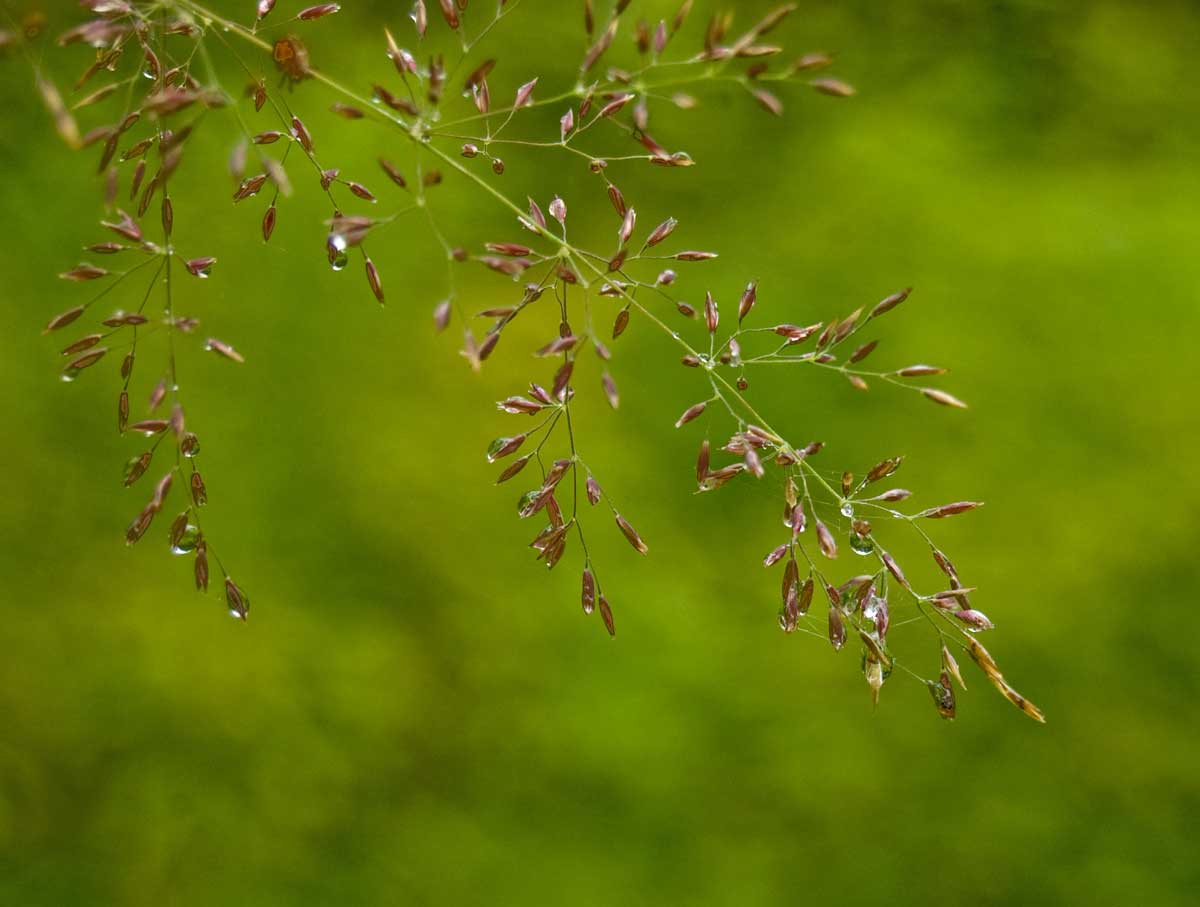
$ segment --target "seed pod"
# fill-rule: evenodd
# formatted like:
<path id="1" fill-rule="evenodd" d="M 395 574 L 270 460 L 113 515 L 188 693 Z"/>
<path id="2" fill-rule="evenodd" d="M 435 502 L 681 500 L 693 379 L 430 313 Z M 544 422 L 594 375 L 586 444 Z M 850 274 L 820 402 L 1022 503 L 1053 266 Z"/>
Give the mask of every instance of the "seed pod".
<path id="1" fill-rule="evenodd" d="M 223 357 L 238 363 L 244 363 L 244 357 L 231 346 L 228 344 L 215 338 L 208 338 L 205 343 L 205 349 L 214 352 Z"/>
<path id="2" fill-rule="evenodd" d="M 172 410 L 169 422 L 171 428 L 177 439 L 181 439 L 184 434 L 185 422 L 184 411 L 182 407 L 179 403 L 175 403 Z"/>
<path id="3" fill-rule="evenodd" d="M 839 609 L 831 605 L 828 612 L 828 636 L 832 646 L 835 650 L 840 650 L 844 646 L 846 635 L 844 622 Z"/>
<path id="4" fill-rule="evenodd" d="M 900 567 L 893 557 L 887 551 L 880 551 L 880 557 L 885 566 L 898 582 L 907 589 L 911 588 Z"/>
<path id="5" fill-rule="evenodd" d="M 231 578 L 226 577 L 224 583 L 226 602 L 231 615 L 245 621 L 247 617 L 249 608 L 249 597 L 235 584 Z"/>
<path id="6" fill-rule="evenodd" d="M 511 437 L 501 437 L 492 441 L 487 452 L 487 462 L 491 463 L 513 453 L 521 447 L 527 437 L 524 433 Z"/>
<path id="7" fill-rule="evenodd" d="M 923 511 L 916 516 L 933 519 L 938 519 L 957 514 L 966 512 L 977 508 L 983 506 L 982 502 L 963 501 L 944 505 Z"/>
<path id="8" fill-rule="evenodd" d="M 873 340 L 855 349 L 849 358 L 849 363 L 856 363 L 861 361 L 872 353 L 878 344 L 878 340 Z"/>
<path id="9" fill-rule="evenodd" d="M 647 554 L 648 548 L 637 532 L 621 514 L 618 513 L 614 515 L 617 524 L 621 531 L 634 549 L 643 555 Z"/>
<path id="10" fill-rule="evenodd" d="M 340 6 L 336 3 L 328 3 L 314 6 L 303 9 L 297 16 L 298 19 L 307 21 L 324 17 L 335 13 L 340 10 Z"/>
<path id="11" fill-rule="evenodd" d="M 869 314 L 869 318 L 874 318 L 879 316 L 894 308 L 906 300 L 912 291 L 912 288 L 905 288 L 899 292 L 891 295 L 882 300 L 876 304 Z"/>
<path id="12" fill-rule="evenodd" d="M 601 593 L 599 597 L 599 607 L 602 619 L 607 630 L 611 636 L 615 637 L 615 627 L 614 620 L 611 608 L 605 596 Z"/>
<path id="13" fill-rule="evenodd" d="M 815 527 L 818 539 L 818 545 L 821 552 L 824 556 L 830 559 L 835 559 L 838 554 L 836 542 L 826 526 L 819 518 L 814 518 Z"/>
<path id="14" fill-rule="evenodd" d="M 635 228 L 637 215 L 635 209 L 629 208 L 624 215 L 621 226 L 618 232 L 619 245 L 624 246 L 629 241 Z"/>
<path id="15" fill-rule="evenodd" d="M 615 381 L 608 372 L 604 372 L 601 379 L 604 392 L 611 408 L 616 409 L 619 407 L 619 392 Z"/>
<path id="16" fill-rule="evenodd" d="M 843 98 L 853 96 L 857 91 L 850 85 L 840 80 L 832 78 L 818 78 L 810 81 L 809 85 L 819 92 L 830 96 Z"/>
<path id="17" fill-rule="evenodd" d="M 994 625 L 986 615 L 976 610 L 970 609 L 963 609 L 953 612 L 954 617 L 963 623 L 967 625 L 968 629 L 975 631 L 994 629 Z"/>
<path id="18" fill-rule="evenodd" d="M 150 526 L 157 511 L 155 508 L 148 506 L 140 512 L 134 520 L 127 528 L 125 538 L 127 545 L 133 545 L 142 538 Z"/>
<path id="19" fill-rule="evenodd" d="M 627 307 L 620 310 L 615 319 L 612 335 L 613 339 L 617 338 L 624 332 L 628 325 L 630 318 L 630 309 Z"/>
<path id="20" fill-rule="evenodd" d="M 108 271 L 102 268 L 88 264 L 83 263 L 68 271 L 59 274 L 60 279 L 76 282 L 88 281 L 98 279 L 108 275 Z M 53 330 L 49 328 L 46 330 Z"/>
<path id="21" fill-rule="evenodd" d="M 124 434 L 128 427 L 129 407 L 129 397 L 127 391 L 122 391 L 118 400 L 118 427 L 119 433 Z"/>
<path id="22" fill-rule="evenodd" d="M 85 306 L 77 306 L 61 313 L 52 318 L 43 330 L 43 334 L 47 334 L 58 330 L 69 325 L 79 318 L 85 311 Z"/>
<path id="23" fill-rule="evenodd" d="M 793 538 L 796 537 L 806 529 L 806 516 L 802 502 L 797 501 L 791 509 L 785 522 L 791 528 Z"/>
<path id="24" fill-rule="evenodd" d="M 276 206 L 272 203 L 265 211 L 262 221 L 261 229 L 264 242 L 268 242 L 272 235 L 275 227 L 276 219 Z"/>
<path id="25" fill-rule="evenodd" d="M 840 591 L 830 584 L 826 582 L 824 588 L 829 602 L 831 606 L 839 608 L 844 608 Z"/>
<path id="26" fill-rule="evenodd" d="M 926 682 L 939 714 L 947 720 L 951 720 L 955 717 L 956 711 L 955 695 L 947 672 L 943 669 L 937 682 L 931 681 Z"/>
<path id="27" fill-rule="evenodd" d="M 944 643 L 941 647 L 941 657 L 944 671 L 948 671 L 958 683 L 963 690 L 968 689 L 962 678 L 958 663 L 948 649 Z"/>
<path id="28" fill-rule="evenodd" d="M 216 263 L 217 259 L 212 257 L 204 257 L 188 260 L 185 264 L 186 270 L 191 274 L 199 278 L 206 278 L 210 275 L 212 267 Z"/>
<path id="29" fill-rule="evenodd" d="M 757 295 L 757 280 L 747 285 L 739 301 L 738 313 L 739 323 L 748 315 L 756 303 Z"/>
<path id="30" fill-rule="evenodd" d="M 601 488 L 593 476 L 589 474 L 586 481 L 586 492 L 589 503 L 594 506 L 601 500 L 602 494 Z"/>
<path id="31" fill-rule="evenodd" d="M 367 257 L 365 264 L 366 275 L 368 280 L 369 285 L 375 297 L 380 304 L 384 304 L 384 296 L 378 271 L 373 261 Z"/>
<path id="32" fill-rule="evenodd" d="M 196 548 L 196 554 L 194 564 L 194 575 L 196 587 L 198 591 L 206 592 L 208 588 L 209 574 L 209 569 L 207 555 L 207 547 L 205 542 L 201 539 Z"/>
<path id="33" fill-rule="evenodd" d="M 945 374 L 948 370 L 942 367 L 925 364 L 915 364 L 897 370 L 894 374 L 898 376 L 905 377 L 935 376 Z"/>
<path id="34" fill-rule="evenodd" d="M 207 496 L 206 487 L 202 478 L 199 472 L 193 472 L 190 479 L 190 490 L 192 499 L 195 506 L 201 507 L 207 504 Z"/>
<path id="35" fill-rule="evenodd" d="M 811 576 L 809 576 L 802 585 L 798 597 L 798 611 L 800 615 L 805 615 L 808 611 L 813 597 L 815 585 Z"/>
<path id="36" fill-rule="evenodd" d="M 706 325 L 710 334 L 715 334 L 719 325 L 719 311 L 716 303 L 711 293 L 706 291 L 705 303 L 704 308 Z"/>
<path id="37" fill-rule="evenodd" d="M 746 450 L 743 456 L 746 469 L 757 478 L 762 478 L 765 473 L 761 460 L 756 450 L 751 447 Z"/>
<path id="38" fill-rule="evenodd" d="M 675 427 L 678 428 L 687 423 L 694 420 L 704 412 L 707 406 L 707 400 L 688 407 L 675 423 Z"/>
<path id="39" fill-rule="evenodd" d="M 903 461 L 903 457 L 894 457 L 882 461 L 877 464 L 868 471 L 865 480 L 866 484 L 871 484 L 881 479 L 889 476 L 895 473 Z"/>
<path id="40" fill-rule="evenodd" d="M 298 117 L 293 116 L 291 122 L 293 135 L 300 143 L 304 150 L 310 154 L 313 152 L 313 144 L 311 136 L 304 124 Z"/>
<path id="41" fill-rule="evenodd" d="M 532 98 L 532 93 L 539 79 L 535 78 L 521 85 L 517 91 L 513 105 L 513 109 L 519 109 L 529 104 Z"/>
<path id="42" fill-rule="evenodd" d="M 658 225 L 651 233 L 646 242 L 647 247 L 653 247 L 659 244 L 673 233 L 679 223 L 675 218 L 671 217 Z M 662 282 L 661 275 L 660 276 L 660 282 Z"/>
<path id="43" fill-rule="evenodd" d="M 929 388 L 922 388 L 921 391 L 924 396 L 930 400 L 938 404 L 955 408 L 966 409 L 968 404 L 941 390 Z"/>
<path id="44" fill-rule="evenodd" d="M 785 605 L 792 594 L 798 583 L 799 578 L 797 562 L 794 555 L 789 558 L 785 567 L 784 574 L 782 578 L 780 590 L 781 598 Z"/>
<path id="45" fill-rule="evenodd" d="M 130 459 L 125 465 L 123 485 L 128 487 L 138 480 L 147 470 L 151 462 L 153 455 L 153 451 L 146 451 L 141 454 Z"/>
<path id="46" fill-rule="evenodd" d="M 557 194 L 552 200 L 549 206 L 549 212 L 560 224 L 564 224 L 567 216 L 567 208 L 564 201 Z"/>
<path id="47" fill-rule="evenodd" d="M 496 482 L 497 485 L 507 481 L 522 471 L 534 455 L 530 454 L 516 460 L 512 463 L 501 473 Z"/>
<path id="48" fill-rule="evenodd" d="M 779 562 L 788 552 L 790 546 L 786 543 L 772 550 L 764 559 L 764 567 L 768 568 Z"/>
<path id="49" fill-rule="evenodd" d="M 585 614 L 591 614 L 595 607 L 595 597 L 596 593 L 594 577 L 590 569 L 585 567 L 582 574 L 582 583 L 581 600 L 582 608 Z"/>

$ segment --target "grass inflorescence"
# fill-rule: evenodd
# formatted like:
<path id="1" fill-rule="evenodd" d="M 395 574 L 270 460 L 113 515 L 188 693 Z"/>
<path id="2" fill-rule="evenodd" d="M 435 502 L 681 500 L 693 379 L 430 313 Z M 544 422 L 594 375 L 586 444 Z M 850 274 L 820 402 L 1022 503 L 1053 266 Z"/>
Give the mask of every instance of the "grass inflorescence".
<path id="1" fill-rule="evenodd" d="M 523 483 L 518 517 L 537 523 L 530 546 L 549 569 L 573 555 L 580 571 L 580 607 L 616 635 L 614 611 L 588 547 L 589 533 L 617 531 L 640 556 L 652 549 L 583 456 L 572 407 L 582 377 L 616 409 L 622 397 L 614 371 L 622 335 L 636 322 L 657 329 L 699 386 L 696 403 L 662 418 L 681 430 L 702 431 L 695 467 L 696 491 L 709 492 L 779 473 L 784 524 L 764 566 L 782 569 L 777 617 L 783 632 L 823 635 L 836 650 L 853 647 L 874 700 L 896 667 L 927 685 L 939 715 L 955 717 L 955 683 L 965 688 L 956 655 L 966 654 L 1006 698 L 1039 722 L 1043 714 L 1010 686 L 976 635 L 993 628 L 927 524 L 976 509 L 980 503 L 964 500 L 910 513 L 900 508 L 910 493 L 890 482 L 904 458 L 886 457 L 861 475 L 816 468 L 822 441 L 790 438 L 749 400 L 750 374 L 778 374 L 777 366 L 832 374 L 863 391 L 877 383 L 904 389 L 951 410 L 966 404 L 932 382 L 946 370 L 926 363 L 875 369 L 875 323 L 910 299 L 909 288 L 835 317 L 760 324 L 757 280 L 724 304 L 708 291 L 697 308 L 675 289 L 700 278 L 718 252 L 674 245 L 677 217 L 645 219 L 619 185 L 627 168 L 687 169 L 693 155 L 652 130 L 652 110 L 665 103 L 687 111 L 698 103 L 690 91 L 714 82 L 733 83 L 769 115 L 783 115 L 785 92 L 797 85 L 835 99 L 854 95 L 852 86 L 825 73 L 834 61 L 825 53 L 788 54 L 775 37 L 796 6 L 786 2 L 742 30 L 729 13 L 714 14 L 696 36 L 689 28 L 692 0 L 662 21 L 633 20 L 629 0 L 545 10 L 545 15 L 579 15 L 586 38 L 571 83 L 552 87 L 531 71 L 509 98 L 494 97 L 488 80 L 501 61 L 476 51 L 522 1 L 411 3 L 406 40 L 386 29 L 377 79 L 363 91 L 348 87 L 313 65 L 304 35 L 340 12 L 335 2 L 298 8 L 290 16 L 272 0 L 250 4 L 247 22 L 229 20 L 193 0 L 81 0 L 89 18 L 60 37 L 59 44 L 91 47 L 93 57 L 68 94 L 37 70 L 37 87 L 62 138 L 76 148 L 97 148 L 107 193 L 102 238 L 87 248 L 91 258 L 133 263 L 112 268 L 85 261 L 67 267 L 61 278 L 100 289 L 49 320 L 47 334 L 88 326 L 62 349 L 64 379 L 73 380 L 114 357 L 120 359 L 117 429 L 144 439 L 125 467 L 127 487 L 157 474 L 148 500 L 125 531 L 129 545 L 143 539 L 161 511 L 170 510 L 169 548 L 193 559 L 196 587 L 208 591 L 210 556 L 220 570 L 226 607 L 245 620 L 250 600 L 224 568 L 200 522 L 209 493 L 196 463 L 200 440 L 186 426 L 174 345 L 192 341 L 236 365 L 244 356 L 229 342 L 200 334 L 196 320 L 175 311 L 172 283 L 219 274 L 214 256 L 174 246 L 172 186 L 195 175 L 183 165 L 196 129 L 226 128 L 235 135 L 229 205 L 262 205 L 260 239 L 270 243 L 283 202 L 301 185 L 321 192 L 330 209 L 321 231 L 330 268 L 361 267 L 366 293 L 385 304 L 386 226 L 403 217 L 420 218 L 444 254 L 446 293 L 432 311 L 436 331 L 460 326 L 464 360 L 481 370 L 517 319 L 541 324 L 529 382 L 496 404 L 521 427 L 487 445 L 486 460 L 499 466 L 496 483 Z M 368 177 L 351 178 L 325 156 L 300 104 L 319 102 L 347 123 L 373 121 L 405 141 L 411 160 L 396 164 L 395 142 L 378 155 L 378 177 L 404 194 L 404 203 L 386 211 Z M 579 205 L 587 217 L 612 216 L 611 240 L 591 249 L 573 239 L 576 202 L 546 187 L 539 198 L 517 198 L 504 188 L 507 170 L 546 150 L 566 157 L 595 176 L 595 196 Z M 513 216 L 511 236 L 473 236 L 470 224 L 444 224 L 437 213 L 436 186 L 452 178 Z M 456 269 L 474 263 L 518 284 L 509 303 L 469 314 L 455 289 Z M 927 547 L 943 581 L 932 591 L 916 589 L 890 550 L 880 526 L 907 528 Z M 889 645 L 889 631 L 898 624 L 927 627 L 937 652 L 926 669 L 900 660 Z M 843 580 L 835 572 L 846 547 L 870 567 Z M 148 382 L 144 420 L 132 416 L 135 377 Z M 108 111 L 105 123 L 85 132 L 76 120 L 92 109 Z M 222 84 L 217 57 L 240 73 L 239 91 Z M 455 53 L 421 51 L 437 29 Z M 136 308 L 98 311 L 121 290 Z M 530 111 L 553 113 L 552 131 Z"/>

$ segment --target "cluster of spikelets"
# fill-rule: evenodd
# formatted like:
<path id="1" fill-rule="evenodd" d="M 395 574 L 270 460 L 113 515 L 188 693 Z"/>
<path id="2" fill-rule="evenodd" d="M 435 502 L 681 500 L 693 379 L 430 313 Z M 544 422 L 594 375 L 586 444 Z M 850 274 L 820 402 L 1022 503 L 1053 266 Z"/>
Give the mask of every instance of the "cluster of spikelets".
<path id="1" fill-rule="evenodd" d="M 265 196 L 260 239 L 270 242 L 281 202 L 303 181 L 319 188 L 331 208 L 321 234 L 325 258 L 336 271 L 360 255 L 368 287 L 380 304 L 385 300 L 383 278 L 368 249 L 381 249 L 383 227 L 402 217 L 423 218 L 445 254 L 447 293 L 433 311 L 437 330 L 461 324 L 464 357 L 478 370 L 517 318 L 549 321 L 546 340 L 533 353 L 548 377 L 497 403 L 502 412 L 533 420 L 533 427 L 496 439 L 487 450 L 488 462 L 504 461 L 498 484 L 536 476 L 518 500 L 519 517 L 539 523 L 530 546 L 551 569 L 577 546 L 581 563 L 581 606 L 615 635 L 614 614 L 588 550 L 584 521 L 599 507 L 638 554 L 649 547 L 581 457 L 571 411 L 583 356 L 596 356 L 601 393 L 615 409 L 621 398 L 609 364 L 618 339 L 636 321 L 660 330 L 705 391 L 674 423 L 707 425 L 694 472 L 698 490 L 706 492 L 777 471 L 783 488 L 783 537 L 763 563 L 783 566 L 778 621 L 783 631 L 823 635 L 837 651 L 854 642 L 874 700 L 896 667 L 927 684 L 940 715 L 955 716 L 954 682 L 964 686 L 954 651 L 965 652 L 1005 697 L 1038 721 L 1042 713 L 1010 687 L 975 635 L 993 628 L 924 524 L 977 508 L 968 500 L 908 513 L 897 509 L 910 492 L 881 484 L 899 469 L 902 457 L 886 458 L 859 478 L 814 468 L 821 442 L 793 443 L 758 411 L 748 397 L 750 371 L 767 363 L 830 371 L 863 391 L 874 381 L 910 389 L 943 406 L 962 409 L 962 401 L 924 381 L 945 371 L 923 363 L 877 370 L 867 365 L 879 342 L 862 335 L 909 297 L 908 289 L 828 321 L 754 326 L 759 284 L 750 281 L 727 318 L 711 292 L 695 307 L 677 294 L 681 267 L 715 260 L 715 252 L 670 248 L 678 220 L 669 216 L 645 231 L 614 175 L 623 167 L 689 168 L 693 157 L 662 142 L 651 132 L 652 106 L 662 101 L 687 110 L 699 102 L 684 89 L 707 83 L 734 83 L 770 114 L 782 114 L 781 88 L 798 83 L 837 98 L 854 94 L 845 82 L 815 73 L 833 62 L 821 52 L 790 58 L 771 37 L 795 7 L 787 3 L 740 31 L 728 12 L 711 17 L 695 50 L 675 55 L 694 4 L 686 0 L 671 19 L 632 22 L 633 64 L 605 63 L 618 54 L 629 0 L 616 0 L 605 16 L 583 2 L 584 45 L 574 84 L 548 92 L 537 77 L 521 79 L 507 104 L 492 102 L 497 58 L 474 61 L 476 45 L 522 2 L 442 0 L 431 11 L 422 0 L 412 3 L 410 18 L 417 45 L 455 46 L 455 55 L 409 50 L 388 30 L 382 48 L 390 65 L 365 92 L 345 87 L 313 64 L 302 29 L 339 11 L 338 4 L 309 5 L 287 19 L 273 0 L 258 1 L 248 25 L 226 19 L 192 1 L 82 0 L 91 17 L 58 40 L 91 48 L 94 57 L 70 90 L 71 101 L 39 70 L 38 88 L 61 136 L 74 147 L 98 147 L 106 194 L 105 238 L 86 248 L 94 256 L 137 262 L 123 270 L 82 263 L 61 274 L 68 281 L 102 285 L 98 293 L 52 318 L 45 331 L 60 332 L 92 315 L 95 326 L 62 348 L 64 379 L 71 380 L 116 354 L 119 361 L 118 429 L 150 440 L 125 466 L 127 487 L 157 468 L 160 478 L 125 534 L 130 545 L 145 537 L 160 511 L 177 510 L 166 536 L 173 553 L 192 556 L 196 586 L 208 590 L 210 556 L 221 566 L 199 520 L 208 492 L 196 464 L 200 441 L 185 425 L 174 345 L 199 335 L 197 320 L 174 310 L 172 280 L 209 278 L 217 261 L 211 255 L 188 256 L 173 244 L 172 184 L 190 173 L 183 166 L 194 130 L 224 122 L 237 136 L 230 158 L 234 205 Z M 568 238 L 568 204 L 561 196 L 516 200 L 503 190 L 505 172 L 536 147 L 569 155 L 592 174 L 617 219 L 612 247 L 586 250 Z M 317 138 L 293 105 L 322 96 L 332 112 L 347 121 L 374 121 L 410 142 L 411 163 L 378 158 L 379 171 L 404 202 L 386 214 L 370 213 L 383 196 L 319 157 Z M 436 216 L 431 191 L 449 177 L 478 190 L 482 201 L 508 209 L 521 236 L 488 241 L 450 236 Z M 908 525 L 928 546 L 946 588 L 918 592 L 877 534 L 879 522 Z M 456 268 L 479 264 L 520 285 L 512 301 L 477 313 L 489 326 L 477 335 L 454 287 Z M 911 611 L 903 623 L 930 627 L 938 653 L 932 678 L 898 659 L 888 644 L 893 613 Z M 838 538 L 873 568 L 838 582 L 830 576 L 839 555 Z M 221 567 L 229 612 L 245 619 L 249 598 Z M 146 419 L 131 417 L 132 381 L 148 367 Z M 225 89 L 212 58 L 236 65 L 245 90 Z M 120 286 L 131 290 L 136 309 L 98 312 Z M 243 356 L 225 341 L 206 336 L 204 348 L 235 363 Z M 116 113 L 88 132 L 77 123 L 94 109 Z M 552 133 L 531 112 L 543 107 L 558 120 Z M 733 426 L 727 442 L 710 440 L 721 421 Z M 176 484 L 187 486 L 182 503 L 172 506 L 170 493 Z M 694 323 L 695 342 L 668 321 Z M 7 33 L 4 43 L 22 44 L 34 38 Z M 824 620 L 809 614 L 820 593 Z M 162 359 L 141 367 L 152 351 Z"/>

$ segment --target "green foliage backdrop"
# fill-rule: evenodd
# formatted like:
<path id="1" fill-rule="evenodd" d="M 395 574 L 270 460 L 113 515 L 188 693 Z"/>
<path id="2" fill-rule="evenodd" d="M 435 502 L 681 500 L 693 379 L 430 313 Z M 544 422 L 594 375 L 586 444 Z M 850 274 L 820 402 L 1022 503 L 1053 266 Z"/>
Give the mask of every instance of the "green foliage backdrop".
<path id="1" fill-rule="evenodd" d="M 652 547 L 638 560 L 618 537 L 600 543 L 619 628 L 615 642 L 578 611 L 575 573 L 547 574 L 527 559 L 512 488 L 495 489 L 481 452 L 507 425 L 491 404 L 530 374 L 521 344 L 508 337 L 483 375 L 472 375 L 428 322 L 444 273 L 416 222 L 395 227 L 379 260 L 390 298 L 380 311 L 355 268 L 335 275 L 322 263 L 315 193 L 289 202 L 269 248 L 256 238 L 256 213 L 226 204 L 225 146 L 212 135 L 193 150 L 175 196 L 179 234 L 222 259 L 213 279 L 179 304 L 248 355 L 242 369 L 193 350 L 180 358 L 191 424 L 204 438 L 211 529 L 255 603 L 247 626 L 191 592 L 185 563 L 121 540 L 137 505 L 118 481 L 129 448 L 113 432 L 113 385 L 98 373 L 64 386 L 40 327 L 72 297 L 54 275 L 74 262 L 100 211 L 92 164 L 58 143 L 19 56 L 0 62 L 0 210 L 5 215 L 0 316 L 0 653 L 0 904 L 451 904 L 1188 903 L 1197 886 L 1195 559 L 1200 501 L 1195 403 L 1200 175 L 1200 23 L 1189 3 L 806 2 L 788 27 L 792 45 L 832 51 L 861 94 L 846 103 L 792 91 L 782 121 L 723 88 L 658 126 L 701 161 L 690 171 L 636 171 L 623 184 L 649 222 L 674 214 L 688 243 L 718 246 L 723 259 L 685 279 L 726 299 L 757 276 L 764 321 L 828 318 L 913 283 L 913 299 L 880 333 L 888 362 L 943 362 L 972 410 L 952 413 L 879 387 L 863 395 L 822 374 L 759 375 L 755 389 L 791 427 L 828 441 L 831 469 L 905 452 L 904 478 L 922 506 L 972 496 L 989 507 L 945 527 L 951 550 L 999 628 L 989 643 L 1011 679 L 1047 711 L 1048 725 L 1033 725 L 977 680 L 960 698 L 957 722 L 940 722 L 920 686 L 895 676 L 873 714 L 862 678 L 824 643 L 776 629 L 776 579 L 755 566 L 778 536 L 777 492 L 767 485 L 691 495 L 695 435 L 669 427 L 697 390 L 657 335 L 631 327 L 614 367 L 624 393 L 620 412 L 581 402 L 582 441 Z M 578 14 L 547 0 L 528 0 L 494 39 L 497 84 L 566 76 L 583 43 Z M 314 63 L 362 85 L 385 65 L 380 26 L 405 27 L 398 3 L 354 5 L 312 38 Z M 594 176 L 537 158 L 505 175 L 514 193 L 562 194 L 579 210 L 603 211 Z M 509 216 L 450 179 L 434 197 L 467 240 L 512 238 Z M 311 125 L 333 157 L 352 154 L 394 138 L 315 114 Z M 507 302 L 503 280 L 464 270 L 469 308 Z M 81 67 L 82 55 L 48 49 L 46 64 L 63 79 Z M 332 98 L 305 83 L 295 103 L 322 112 Z M 48 10 L 54 26 L 72 19 L 65 2 Z M 746 21 L 768 4 L 737 4 Z"/>

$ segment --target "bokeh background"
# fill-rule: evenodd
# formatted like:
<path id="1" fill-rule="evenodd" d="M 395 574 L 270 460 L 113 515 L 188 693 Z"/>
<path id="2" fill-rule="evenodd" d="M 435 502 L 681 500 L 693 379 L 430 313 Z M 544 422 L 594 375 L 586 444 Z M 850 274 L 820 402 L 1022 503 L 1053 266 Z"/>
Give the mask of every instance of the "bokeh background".
<path id="1" fill-rule="evenodd" d="M 514 424 L 491 404 L 539 374 L 524 352 L 554 329 L 547 320 L 506 341 L 481 376 L 463 367 L 451 334 L 434 337 L 428 313 L 446 289 L 438 251 L 416 219 L 398 222 L 375 247 L 390 305 L 376 307 L 357 267 L 333 274 L 321 258 L 321 202 L 306 173 L 269 247 L 256 236 L 263 199 L 233 208 L 224 164 L 234 123 L 215 113 L 197 138 L 175 190 L 179 244 L 221 260 L 208 283 L 179 282 L 180 306 L 248 355 L 240 368 L 185 344 L 180 375 L 211 498 L 205 527 L 254 604 L 247 626 L 190 589 L 189 564 L 167 554 L 161 525 L 133 550 L 121 538 L 144 493 L 120 488 L 120 467 L 137 446 L 114 433 L 114 362 L 66 386 L 42 324 L 85 293 L 54 278 L 102 235 L 94 153 L 73 155 L 56 139 L 19 54 L 0 64 L 0 265 L 5 295 L 0 311 L 0 903 L 19 905 L 397 904 L 1190 903 L 1197 886 L 1196 547 L 1200 506 L 1196 404 L 1200 219 L 1200 20 L 1189 3 L 806 2 L 779 35 L 794 51 L 829 50 L 861 94 L 844 103 L 792 88 L 776 121 L 731 84 L 696 88 L 697 111 L 656 113 L 655 134 L 701 161 L 689 171 L 613 166 L 645 225 L 677 215 L 680 245 L 719 248 L 720 261 L 682 272 L 685 297 L 709 287 L 730 306 L 747 278 L 761 279 L 761 322 L 823 320 L 913 284 L 913 299 L 879 326 L 881 364 L 934 361 L 954 367 L 947 386 L 973 404 L 960 414 L 881 387 L 860 395 L 831 376 L 784 370 L 752 375 L 751 397 L 796 436 L 826 440 L 823 469 L 863 469 L 886 454 L 908 454 L 902 477 L 921 507 L 969 496 L 989 507 L 937 528 L 997 628 L 987 641 L 1009 678 L 1047 711 L 1045 727 L 1029 722 L 991 691 L 971 665 L 955 723 L 940 722 L 921 686 L 897 674 L 873 712 L 853 651 L 776 629 L 777 578 L 756 565 L 779 537 L 778 485 L 745 483 L 696 497 L 690 476 L 697 436 L 670 423 L 702 390 L 659 334 L 637 320 L 616 347 L 621 411 L 600 405 L 594 364 L 581 374 L 578 424 L 584 455 L 651 544 L 641 560 L 600 520 L 591 533 L 619 636 L 579 613 L 575 562 L 548 574 L 531 561 L 513 505 L 520 487 L 495 488 L 481 451 Z M 496 98 L 536 73 L 545 85 L 567 85 L 584 41 L 576 5 L 527 0 L 489 42 Z M 400 3 L 361 3 L 308 31 L 315 63 L 357 86 L 388 77 L 381 26 L 411 41 Z M 372 163 L 380 151 L 412 169 L 405 141 L 328 115 L 331 94 L 310 82 L 292 95 L 327 158 L 398 205 Z M 616 226 L 595 178 L 579 162 L 510 153 L 506 191 L 567 198 L 577 235 L 610 238 Z M 517 239 L 510 215 L 451 178 L 430 197 L 452 240 Z M 457 274 L 469 310 L 512 301 L 505 281 L 466 265 Z M 88 52 L 44 46 L 44 66 L 64 83 L 84 66 Z M 892 634 L 913 660 L 937 652 L 914 624 Z M 67 2 L 46 8 L 53 34 L 75 18 Z M 684 40 L 696 43 L 711 3 L 701 0 Z M 630 11 L 656 17 L 674 8 L 650 1 Z M 741 25 L 769 5 L 737 3 Z"/>

